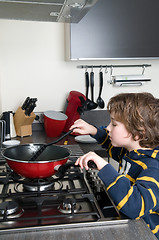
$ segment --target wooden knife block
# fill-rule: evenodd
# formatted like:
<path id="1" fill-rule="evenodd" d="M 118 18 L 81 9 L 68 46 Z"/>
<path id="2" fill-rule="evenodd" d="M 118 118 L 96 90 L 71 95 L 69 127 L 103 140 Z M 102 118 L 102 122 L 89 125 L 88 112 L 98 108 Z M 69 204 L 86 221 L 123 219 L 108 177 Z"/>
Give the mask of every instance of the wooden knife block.
<path id="1" fill-rule="evenodd" d="M 23 137 L 26 136 L 31 136 L 32 134 L 32 124 L 36 116 L 33 112 L 28 116 L 25 115 L 25 111 L 20 107 L 19 107 L 14 115 L 14 123 L 17 136 Z"/>

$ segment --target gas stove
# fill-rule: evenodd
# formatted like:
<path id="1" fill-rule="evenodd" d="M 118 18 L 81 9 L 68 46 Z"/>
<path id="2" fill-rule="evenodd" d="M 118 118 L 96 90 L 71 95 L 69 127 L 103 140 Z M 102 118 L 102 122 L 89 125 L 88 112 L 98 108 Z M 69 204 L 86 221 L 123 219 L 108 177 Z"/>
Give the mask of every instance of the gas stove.
<path id="1" fill-rule="evenodd" d="M 102 182 L 97 175 L 97 170 L 93 169 L 89 169 L 88 171 L 82 170 L 77 166 L 75 166 L 73 162 L 80 156 L 84 154 L 79 145 L 67 145 L 66 147 L 72 152 L 67 164 L 70 165 L 67 169 L 63 177 L 60 178 L 55 175 L 46 179 L 26 179 L 20 176 L 11 170 L 3 158 L 0 159 L 0 233 L 27 230 L 36 230 L 46 228 L 63 228 L 76 227 L 80 224 L 92 224 L 96 221 L 96 224 L 118 222 L 120 219 L 120 223 L 124 223 L 129 220 L 119 213 L 105 189 Z"/>

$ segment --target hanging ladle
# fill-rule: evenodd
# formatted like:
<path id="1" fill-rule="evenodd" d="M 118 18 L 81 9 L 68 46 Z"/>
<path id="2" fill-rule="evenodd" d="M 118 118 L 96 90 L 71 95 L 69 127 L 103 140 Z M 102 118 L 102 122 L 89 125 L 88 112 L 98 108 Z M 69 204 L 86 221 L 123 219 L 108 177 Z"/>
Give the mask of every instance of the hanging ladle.
<path id="1" fill-rule="evenodd" d="M 39 155 L 41 155 L 44 150 L 49 146 L 58 142 L 71 133 L 74 129 L 73 127 L 73 129 L 69 131 L 56 140 L 51 142 L 47 144 L 45 144 L 38 150 L 34 153 L 30 160 L 31 161 L 33 161 L 37 159 Z"/>
<path id="2" fill-rule="evenodd" d="M 99 76 L 99 95 L 97 99 L 97 103 L 100 108 L 103 109 L 105 106 L 104 100 L 101 98 L 101 96 L 103 85 L 103 73 L 100 69 Z"/>

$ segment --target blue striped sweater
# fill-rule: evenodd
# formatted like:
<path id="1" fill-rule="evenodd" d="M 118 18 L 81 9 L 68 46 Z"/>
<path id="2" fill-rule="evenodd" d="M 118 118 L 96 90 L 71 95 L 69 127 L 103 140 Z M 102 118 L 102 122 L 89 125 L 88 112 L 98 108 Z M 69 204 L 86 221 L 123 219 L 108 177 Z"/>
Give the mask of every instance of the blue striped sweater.
<path id="1" fill-rule="evenodd" d="M 104 147 L 110 157 L 119 162 L 120 169 L 124 160 L 129 164 L 129 169 L 126 175 L 120 174 L 109 164 L 100 170 L 98 174 L 101 179 L 104 183 L 109 194 L 116 205 L 117 209 L 132 219 L 136 219 L 143 218 L 154 234 L 159 240 L 159 146 L 152 150 L 136 150 L 129 152 L 126 149 L 112 146 L 106 129 L 101 129 L 99 128 L 96 135 L 94 137 L 102 147 Z"/>

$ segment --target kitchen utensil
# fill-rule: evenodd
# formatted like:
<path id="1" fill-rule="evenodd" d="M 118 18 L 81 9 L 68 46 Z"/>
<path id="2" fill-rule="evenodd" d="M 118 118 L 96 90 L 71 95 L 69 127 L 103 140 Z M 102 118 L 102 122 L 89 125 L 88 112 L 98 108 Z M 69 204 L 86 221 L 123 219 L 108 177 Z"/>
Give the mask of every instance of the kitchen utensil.
<path id="1" fill-rule="evenodd" d="M 97 99 L 97 103 L 99 107 L 103 109 L 105 106 L 104 100 L 101 98 L 101 96 L 103 85 L 103 73 L 101 70 L 99 73 L 99 95 Z"/>
<path id="2" fill-rule="evenodd" d="M 91 110 L 92 109 L 91 106 L 91 101 L 88 97 L 89 87 L 89 74 L 86 70 L 85 74 L 85 78 L 86 90 L 86 110 Z"/>
<path id="3" fill-rule="evenodd" d="M 90 109 L 94 109 L 97 108 L 98 104 L 97 106 L 97 103 L 94 102 L 94 73 L 92 70 L 90 73 L 90 79 L 91 93 L 91 101 L 89 105 Z"/>
<path id="4" fill-rule="evenodd" d="M 69 131 L 59 138 L 58 139 L 47 144 L 45 144 L 39 149 L 38 150 L 38 151 L 34 153 L 35 154 L 31 157 L 31 161 L 33 161 L 37 159 L 47 147 L 58 142 L 68 135 L 73 131 L 73 129 Z"/>
<path id="5" fill-rule="evenodd" d="M 48 137 L 56 137 L 60 136 L 60 135 L 64 129 L 66 122 L 67 118 L 68 119 L 67 115 L 66 115 L 63 113 L 56 111 L 48 111 L 44 112 L 44 126 L 46 133 Z"/>
<path id="6" fill-rule="evenodd" d="M 19 145 L 5 149 L 2 155 L 6 160 L 11 169 L 18 174 L 24 177 L 33 179 L 38 178 L 36 179 L 43 178 L 47 178 L 57 173 L 58 169 L 61 165 L 64 165 L 67 161 L 70 155 L 70 151 L 66 148 L 60 146 L 54 145 L 48 146 L 45 150 L 38 158 L 36 161 L 30 161 L 31 157 L 44 145 L 42 144 L 22 144 L 24 145 Z"/>

